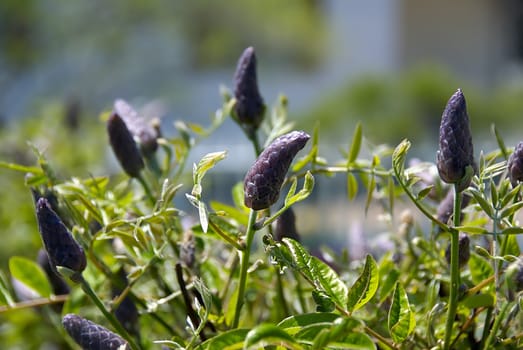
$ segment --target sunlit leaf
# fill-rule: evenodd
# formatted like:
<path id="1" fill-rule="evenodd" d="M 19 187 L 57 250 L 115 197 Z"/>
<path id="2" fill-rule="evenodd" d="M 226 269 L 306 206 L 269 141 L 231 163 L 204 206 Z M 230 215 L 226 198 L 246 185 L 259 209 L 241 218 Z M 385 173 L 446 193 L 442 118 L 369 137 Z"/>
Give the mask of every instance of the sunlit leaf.
<path id="1" fill-rule="evenodd" d="M 368 302 L 370 301 L 376 292 L 379 284 L 379 274 L 377 265 L 373 257 L 369 254 L 367 254 L 363 271 L 348 291 L 348 299 L 347 310 L 352 312 L 364 306 Z"/>
<path id="2" fill-rule="evenodd" d="M 395 343 L 402 343 L 412 332 L 415 326 L 415 322 L 414 313 L 411 311 L 407 295 L 400 283 L 397 282 L 393 295 L 388 317 L 388 329 Z"/>
<path id="3" fill-rule="evenodd" d="M 340 317 L 338 314 L 332 313 L 318 313 L 317 312 L 313 313 L 300 314 L 291 316 L 281 321 L 278 325 L 281 328 L 286 330 L 286 332 L 292 335 L 294 334 L 304 327 L 314 324 L 321 323 L 329 323 L 335 320 Z"/>
<path id="4" fill-rule="evenodd" d="M 469 296 L 463 300 L 463 305 L 471 309 L 474 309 L 482 307 L 490 307 L 494 306 L 495 302 L 495 300 L 494 295 L 490 294 L 478 293 L 480 294 L 476 294 Z"/>
<path id="5" fill-rule="evenodd" d="M 271 344 L 276 345 L 283 343 L 292 348 L 290 349 L 302 349 L 289 334 L 282 329 L 274 325 L 270 324 L 263 324 L 258 326 L 257 326 L 248 332 L 245 338 L 244 349 L 248 349 L 254 346 L 263 344 L 267 345 Z"/>
<path id="6" fill-rule="evenodd" d="M 468 262 L 470 269 L 471 277 L 474 284 L 478 284 L 489 277 L 493 275 L 493 269 L 491 265 L 488 261 L 476 254 L 472 253 Z"/>
<path id="7" fill-rule="evenodd" d="M 335 310 L 335 304 L 331 299 L 325 292 L 316 290 L 312 290 L 312 296 L 314 301 L 316 305 L 316 311 L 319 312 L 331 312 Z"/>
<path id="8" fill-rule="evenodd" d="M 24 257 L 14 256 L 9 259 L 9 269 L 12 276 L 14 278 L 36 292 L 42 297 L 48 297 L 53 293 L 44 271 L 42 269 L 37 263 Z"/>
<path id="9" fill-rule="evenodd" d="M 246 336 L 249 331 L 248 329 L 235 329 L 216 335 L 218 336 L 213 337 L 199 345 L 196 349 L 199 350 L 213 350 L 217 349 L 230 350 L 236 350 L 243 349 L 244 345 L 244 341 Z"/>

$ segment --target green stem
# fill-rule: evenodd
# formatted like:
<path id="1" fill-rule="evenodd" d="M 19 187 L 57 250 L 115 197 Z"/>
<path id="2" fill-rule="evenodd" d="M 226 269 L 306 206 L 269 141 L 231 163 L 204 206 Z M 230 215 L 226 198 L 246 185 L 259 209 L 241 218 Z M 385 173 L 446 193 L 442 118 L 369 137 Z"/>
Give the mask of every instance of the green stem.
<path id="1" fill-rule="evenodd" d="M 494 323 L 484 344 L 484 349 L 489 349 L 491 344 L 493 341 L 500 326 L 506 312 L 510 304 L 509 302 L 505 302 L 502 307 L 497 317 L 496 318 Z"/>
<path id="2" fill-rule="evenodd" d="M 156 200 L 151 191 L 142 174 L 141 174 L 137 177 L 136 178 L 143 188 L 147 198 L 152 202 L 150 203 L 154 206 L 156 204 Z"/>
<path id="3" fill-rule="evenodd" d="M 107 310 L 103 303 L 92 289 L 88 282 L 80 275 L 80 283 L 82 289 L 86 294 L 95 304 L 115 329 L 128 343 L 131 349 L 135 350 L 142 349 L 135 342 L 134 340 L 125 329 L 112 313 Z"/>
<path id="4" fill-rule="evenodd" d="M 279 267 L 275 267 L 274 270 L 275 270 L 277 287 L 277 295 L 280 306 L 278 314 L 279 314 L 281 319 L 285 318 L 290 315 L 287 304 L 285 298 L 284 292 L 283 283 L 280 272 L 279 271 Z M 283 317 L 281 317 L 282 314 Z"/>
<path id="5" fill-rule="evenodd" d="M 249 218 L 246 235 L 246 247 L 244 251 L 239 251 L 240 259 L 240 269 L 239 286 L 232 328 L 237 328 L 239 323 L 240 314 L 241 308 L 244 302 L 244 297 L 247 278 L 247 272 L 249 264 L 250 253 L 254 236 L 255 231 L 254 227 L 256 220 L 257 213 L 256 210 L 251 209 L 249 216 Z"/>
<path id="6" fill-rule="evenodd" d="M 305 299 L 303 295 L 303 289 L 301 284 L 300 275 L 294 271 L 294 275 L 296 282 L 296 289 L 298 296 L 300 304 L 302 310 L 301 311 L 302 313 L 306 313 L 307 311 L 307 306 Z"/>
<path id="7" fill-rule="evenodd" d="M 444 349 L 446 350 L 450 349 L 453 325 L 457 310 L 458 296 L 460 280 L 459 263 L 459 232 L 453 228 L 450 232 L 451 236 L 451 255 L 450 260 L 451 276 L 449 300 L 444 343 Z M 461 195 L 458 189 L 458 185 L 454 184 L 454 206 L 453 221 L 454 227 L 459 226 L 460 222 L 461 208 Z"/>

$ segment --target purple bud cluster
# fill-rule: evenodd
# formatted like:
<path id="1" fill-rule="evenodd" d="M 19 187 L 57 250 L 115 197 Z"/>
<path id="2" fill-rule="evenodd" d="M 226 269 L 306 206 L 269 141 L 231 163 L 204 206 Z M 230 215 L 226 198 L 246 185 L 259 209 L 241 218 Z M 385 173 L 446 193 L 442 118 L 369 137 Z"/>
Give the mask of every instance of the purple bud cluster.
<path id="1" fill-rule="evenodd" d="M 66 314 L 62 320 L 62 325 L 67 332 L 74 340 L 78 344 L 85 350 L 117 350 L 124 346 L 124 349 L 129 349 L 129 347 L 124 339 L 100 325 L 76 315 L 72 314 Z"/>

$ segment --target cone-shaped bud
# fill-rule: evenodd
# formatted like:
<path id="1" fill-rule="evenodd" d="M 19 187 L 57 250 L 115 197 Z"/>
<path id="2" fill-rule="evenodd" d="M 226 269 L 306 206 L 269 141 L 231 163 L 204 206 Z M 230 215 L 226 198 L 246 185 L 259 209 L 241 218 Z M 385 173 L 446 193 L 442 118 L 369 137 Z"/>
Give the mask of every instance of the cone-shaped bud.
<path id="1" fill-rule="evenodd" d="M 80 274 L 86 267 L 86 256 L 81 246 L 75 240 L 72 235 L 55 212 L 51 208 L 50 203 L 43 197 L 36 202 L 36 211 L 38 224 L 40 233 L 52 267 L 54 270 L 58 266 L 63 266 Z"/>
<path id="2" fill-rule="evenodd" d="M 74 340 L 78 344 L 85 350 L 119 350 L 123 345 L 125 349 L 129 349 L 129 347 L 123 338 L 103 327 L 93 322 L 73 314 L 66 314 L 62 320 L 62 325 L 67 332 Z"/>
<path id="3" fill-rule="evenodd" d="M 519 142 L 517 146 L 515 147 L 514 151 L 509 158 L 507 165 L 508 173 L 509 178 L 513 187 L 517 186 L 519 182 L 523 181 L 523 142 Z"/>
<path id="4" fill-rule="evenodd" d="M 247 173 L 244 180 L 244 202 L 246 206 L 255 210 L 259 210 L 268 208 L 278 200 L 280 190 L 289 167 L 297 152 L 303 148 L 310 137 L 308 134 L 302 131 L 294 131 L 276 138 L 259 156 L 253 165 Z"/>
<path id="5" fill-rule="evenodd" d="M 131 133 L 122 118 L 117 113 L 112 113 L 107 124 L 107 129 L 110 143 L 114 153 L 123 169 L 130 177 L 134 177 L 136 178 L 140 176 L 140 172 L 144 167 L 144 163 L 141 155 Z"/>
<path id="6" fill-rule="evenodd" d="M 117 99 L 114 103 L 114 110 L 122 119 L 133 136 L 138 139 L 141 150 L 145 157 L 148 157 L 154 154 L 158 147 L 157 140 L 159 136 L 159 125 L 153 125 L 153 123 L 149 123 L 145 118 L 140 116 L 136 110 L 128 103 L 122 99 Z"/>
<path id="7" fill-rule="evenodd" d="M 470 257 L 470 240 L 467 234 L 463 233 L 459 233 L 459 242 L 458 246 L 459 254 L 459 258 L 458 259 L 460 268 L 464 267 L 467 263 Z M 447 248 L 445 256 L 447 261 L 450 266 L 450 259 L 451 251 L 450 253 L 451 248 L 449 243 L 449 245 Z"/>
<path id="8" fill-rule="evenodd" d="M 277 241 L 281 241 L 285 237 L 293 239 L 300 242 L 300 236 L 296 228 L 295 220 L 295 216 L 294 212 L 292 208 L 288 208 L 277 218 L 275 227 L 274 232 L 274 239 Z"/>
<path id="9" fill-rule="evenodd" d="M 447 183 L 457 184 L 460 192 L 469 186 L 476 167 L 474 160 L 474 154 L 469 122 L 469 118 L 467 113 L 465 97 L 459 88 L 454 95 L 450 98 L 443 113 L 440 126 L 439 135 L 439 149 L 437 153 L 437 166 L 441 179 Z M 467 167 L 472 171 L 472 173 L 467 173 Z"/>
<path id="10" fill-rule="evenodd" d="M 445 197 L 440 203 L 437 209 L 437 219 L 442 222 L 446 224 L 450 224 L 449 221 L 453 214 L 454 204 L 454 190 L 450 189 L 447 193 Z M 461 195 L 461 209 L 465 208 L 470 202 L 470 197 L 468 196 Z M 461 211 L 460 222 L 461 222 L 464 216 Z"/>
<path id="11" fill-rule="evenodd" d="M 265 105 L 258 88 L 256 65 L 256 59 L 255 52 L 253 47 L 248 47 L 242 54 L 238 62 L 234 78 L 234 94 L 236 101 L 234 108 L 233 118 L 243 127 L 252 130 L 256 130 L 259 126 L 263 119 L 265 110 Z"/>

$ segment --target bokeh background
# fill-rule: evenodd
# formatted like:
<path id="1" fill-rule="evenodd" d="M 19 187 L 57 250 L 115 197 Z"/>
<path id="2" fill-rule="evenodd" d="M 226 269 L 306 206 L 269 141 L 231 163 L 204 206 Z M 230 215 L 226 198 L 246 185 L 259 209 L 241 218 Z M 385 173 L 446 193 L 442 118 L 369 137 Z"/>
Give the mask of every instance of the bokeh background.
<path id="1" fill-rule="evenodd" d="M 115 98 L 124 98 L 146 116 L 161 117 L 163 131 L 169 135 L 176 120 L 205 124 L 221 103 L 220 86 L 231 87 L 237 59 L 245 47 L 254 46 L 257 53 L 260 90 L 267 104 L 272 105 L 282 93 L 289 98 L 289 118 L 300 128 L 310 131 L 319 122 L 321 144 L 320 153 L 330 160 L 341 158 L 339 148 L 347 148 L 356 122 L 361 121 L 367 143 L 396 145 L 405 137 L 413 142 L 412 155 L 433 162 L 441 113 L 449 97 L 458 87 L 463 89 L 467 99 L 477 154 L 497 147 L 490 128 L 494 122 L 509 148 L 523 137 L 523 4 L 516 0 L 475 0 L 423 2 L 412 0 L 311 0 L 147 1 L 115 1 L 1 0 L 0 8 L 0 160 L 31 165 L 36 161 L 28 142 L 43 150 L 62 177 L 100 175 L 114 168 L 114 160 L 108 149 L 104 127 L 99 115 L 110 109 Z M 363 252 L 364 246 L 355 243 L 368 225 L 378 234 L 381 228 L 373 215 L 366 217 L 358 203 L 347 203 L 345 196 L 345 178 L 318 180 L 318 186 L 309 203 L 296 206 L 299 228 L 311 242 L 340 242 L 336 245 Z M 0 200 L 0 264 L 5 267 L 9 256 L 33 254 L 41 244 L 36 228 L 31 197 L 21 174 L 2 169 Z M 230 184 L 240 180 L 253 159 L 252 150 L 235 124 L 229 120 L 193 152 L 196 160 L 209 151 L 227 150 L 230 156 L 216 168 L 210 191 L 221 200 L 230 201 Z"/>

